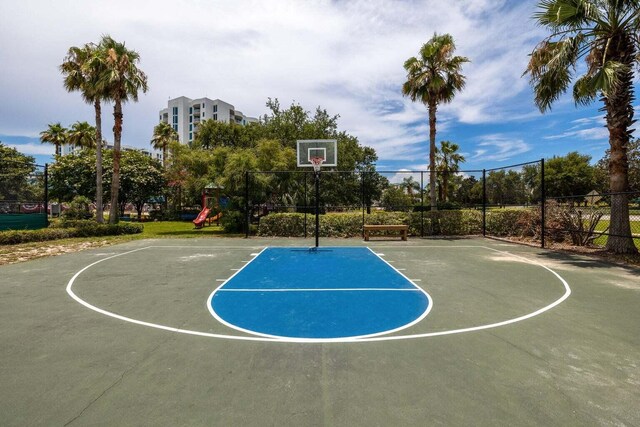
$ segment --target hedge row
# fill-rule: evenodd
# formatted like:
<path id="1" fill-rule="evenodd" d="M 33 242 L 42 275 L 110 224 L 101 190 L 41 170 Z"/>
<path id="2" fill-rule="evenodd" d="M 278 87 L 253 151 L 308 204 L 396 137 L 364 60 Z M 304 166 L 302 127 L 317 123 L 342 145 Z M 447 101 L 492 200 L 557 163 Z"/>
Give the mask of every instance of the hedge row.
<path id="1" fill-rule="evenodd" d="M 461 235 L 473 235 L 482 234 L 482 212 L 478 210 L 451 210 L 452 211 L 418 212 L 391 212 L 379 211 L 364 215 L 364 223 L 388 225 L 395 224 L 405 224 L 409 226 L 409 234 L 416 236 L 442 235 L 446 236 Z M 507 209 L 488 211 L 486 221 L 487 233 L 496 236 L 515 236 L 519 237 L 533 235 L 532 230 L 535 226 L 535 211 L 530 209 Z M 261 218 L 258 230 L 258 236 L 303 237 L 305 233 L 305 225 L 304 214 L 298 213 L 279 213 L 265 216 Z M 354 237 L 361 236 L 363 217 L 361 213 L 331 213 L 320 216 L 319 233 L 321 237 Z M 308 236 L 313 236 L 315 232 L 315 215 L 307 215 L 306 228 Z"/>
<path id="2" fill-rule="evenodd" d="M 77 221 L 74 227 L 63 227 L 62 224 L 48 228 L 37 230 L 16 230 L 0 232 L 0 245 L 7 245 L 31 242 L 36 242 L 78 237 L 91 237 L 116 235 L 137 234 L 142 232 L 144 227 L 142 224 L 123 223 L 121 224 L 98 224 L 92 221 Z"/>

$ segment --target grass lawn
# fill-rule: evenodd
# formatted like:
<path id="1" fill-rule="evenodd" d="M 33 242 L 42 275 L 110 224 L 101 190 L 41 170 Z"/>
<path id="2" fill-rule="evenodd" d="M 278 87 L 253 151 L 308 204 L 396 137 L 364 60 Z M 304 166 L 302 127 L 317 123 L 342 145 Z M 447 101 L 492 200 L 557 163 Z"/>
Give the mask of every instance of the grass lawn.
<path id="1" fill-rule="evenodd" d="M 0 265 L 18 262 L 48 256 L 77 251 L 85 249 L 106 246 L 136 240 L 150 238 L 192 238 L 215 237 L 244 237 L 244 233 L 232 234 L 225 233 L 221 226 L 214 225 L 196 229 L 191 221 L 164 221 L 160 222 L 144 222 L 144 230 L 141 234 L 127 235 L 62 239 L 53 241 L 25 243 L 14 245 L 0 245 Z"/>
<path id="2" fill-rule="evenodd" d="M 636 236 L 640 236 L 640 221 L 630 221 L 631 231 Z M 602 231 L 607 230 L 610 224 L 610 220 L 600 220 L 597 225 L 595 231 Z M 605 246 L 607 241 L 608 236 L 601 236 L 594 240 L 594 244 L 601 246 Z M 634 239 L 635 244 L 640 250 L 640 237 Z"/>

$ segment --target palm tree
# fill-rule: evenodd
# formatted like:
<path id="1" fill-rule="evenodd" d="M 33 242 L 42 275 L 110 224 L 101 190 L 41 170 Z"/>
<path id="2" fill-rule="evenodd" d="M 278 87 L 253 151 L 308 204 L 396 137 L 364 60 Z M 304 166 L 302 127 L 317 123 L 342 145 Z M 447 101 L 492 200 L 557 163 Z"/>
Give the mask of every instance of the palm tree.
<path id="1" fill-rule="evenodd" d="M 129 100 L 138 101 L 138 91 L 142 90 L 144 94 L 148 91 L 147 78 L 144 72 L 137 68 L 140 57 L 137 52 L 126 48 L 124 43 L 119 43 L 106 34 L 102 39 L 100 45 L 102 56 L 102 62 L 105 68 L 105 72 L 101 73 L 98 86 L 104 89 L 108 97 L 114 104 L 114 127 L 113 172 L 111 194 L 110 223 L 116 223 L 118 219 L 118 201 L 120 181 L 121 138 L 123 121 L 122 104 Z"/>
<path id="2" fill-rule="evenodd" d="M 153 136 L 151 142 L 152 148 L 159 150 L 161 149 L 163 154 L 163 167 L 166 168 L 167 150 L 168 147 L 171 142 L 179 140 L 178 134 L 173 127 L 169 124 L 165 122 L 162 122 L 154 127 Z"/>
<path id="3" fill-rule="evenodd" d="M 104 90 L 99 86 L 99 80 L 105 68 L 101 58 L 99 47 L 91 42 L 81 47 L 71 47 L 60 68 L 64 78 L 64 86 L 67 91 L 80 91 L 85 102 L 93 104 L 95 112 L 95 140 L 94 145 L 96 149 L 96 220 L 99 224 L 104 222 L 103 215 L 102 154 L 101 109 L 101 102 L 105 96 Z"/>
<path id="4" fill-rule="evenodd" d="M 401 185 L 400 183 L 401 188 L 405 189 L 409 197 L 411 198 L 412 202 L 414 202 L 414 191 L 416 191 L 420 190 L 420 183 L 419 183 L 415 180 L 413 176 L 410 175 L 410 176 L 403 178 Z"/>
<path id="5" fill-rule="evenodd" d="M 418 100 L 427 106 L 429 114 L 430 138 L 429 166 L 430 172 L 430 202 L 432 211 L 437 209 L 435 187 L 436 176 L 435 165 L 436 114 L 438 105 L 442 103 L 450 103 L 457 92 L 463 89 L 465 85 L 465 77 L 461 73 L 462 64 L 469 62 L 468 58 L 460 56 L 453 56 L 455 49 L 455 44 L 451 35 L 447 34 L 439 35 L 435 33 L 432 38 L 421 47 L 418 57 L 411 57 L 404 63 L 404 67 L 407 72 L 407 79 L 402 88 L 403 95 L 409 96 L 412 101 Z"/>
<path id="6" fill-rule="evenodd" d="M 628 199 L 625 193 L 628 189 L 628 162 L 627 151 L 634 121 L 633 95 L 634 67 L 639 64 L 638 52 L 639 48 L 638 29 L 640 25 L 640 3 L 636 0 L 542 0 L 534 17 L 540 25 L 548 28 L 551 33 L 533 51 L 525 74 L 529 74 L 537 105 L 542 112 L 548 111 L 553 103 L 568 89 L 576 71 L 578 61 L 583 58 L 586 64 L 585 73 L 576 79 L 573 86 L 573 98 L 577 104 L 586 105 L 599 98 L 603 101 L 611 155 L 609 164 L 611 200 L 610 234 L 606 246 L 609 251 L 620 253 L 637 253 L 630 230 Z"/>
<path id="7" fill-rule="evenodd" d="M 47 143 L 51 144 L 55 146 L 55 155 L 57 156 L 61 155 L 61 147 L 68 142 L 68 130 L 62 126 L 60 122 L 49 124 L 47 130 L 40 132 L 40 137 L 41 143 Z"/>
<path id="8" fill-rule="evenodd" d="M 465 157 L 458 153 L 459 147 L 458 145 L 449 141 L 440 141 L 440 149 L 436 152 L 437 162 L 437 168 L 442 177 L 443 186 L 442 187 L 443 192 L 442 197 L 443 201 L 447 201 L 448 197 L 448 186 L 449 176 L 458 172 L 459 170 L 459 163 L 465 162 Z"/>
<path id="9" fill-rule="evenodd" d="M 86 148 L 92 148 L 96 147 L 96 143 L 95 136 L 96 131 L 95 128 L 85 121 L 82 122 L 78 121 L 71 126 L 68 133 L 68 142 L 72 144 L 77 147 Z"/>

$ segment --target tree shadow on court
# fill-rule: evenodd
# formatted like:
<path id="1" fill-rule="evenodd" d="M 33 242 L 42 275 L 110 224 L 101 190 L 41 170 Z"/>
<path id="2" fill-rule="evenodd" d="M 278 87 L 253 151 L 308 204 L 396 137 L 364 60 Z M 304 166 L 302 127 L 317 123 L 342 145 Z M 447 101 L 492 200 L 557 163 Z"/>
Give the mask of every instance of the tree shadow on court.
<path id="1" fill-rule="evenodd" d="M 624 256 L 612 254 L 605 251 L 601 251 L 585 253 L 576 253 L 567 251 L 553 250 L 543 250 L 539 255 L 550 260 L 581 268 L 589 268 L 606 269 L 614 267 L 622 268 L 632 275 L 640 276 L 640 256 Z"/>

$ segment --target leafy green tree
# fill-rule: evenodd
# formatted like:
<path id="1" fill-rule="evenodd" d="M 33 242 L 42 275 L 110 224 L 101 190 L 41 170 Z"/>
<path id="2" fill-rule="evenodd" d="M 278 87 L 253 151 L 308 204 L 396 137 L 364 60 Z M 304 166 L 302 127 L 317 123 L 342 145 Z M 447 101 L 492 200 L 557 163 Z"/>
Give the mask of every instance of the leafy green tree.
<path id="1" fill-rule="evenodd" d="M 436 195 L 436 117 L 438 105 L 451 102 L 457 92 L 462 90 L 465 85 L 465 76 L 460 73 L 463 63 L 469 62 L 468 58 L 460 56 L 453 56 L 455 49 L 455 44 L 452 36 L 448 34 L 439 35 L 435 33 L 432 38 L 421 47 L 418 57 L 411 57 L 404 63 L 404 67 L 407 72 L 407 80 L 402 87 L 402 93 L 413 101 L 418 101 L 426 105 L 429 113 L 430 143 L 429 163 L 430 177 L 430 202 L 432 210 L 437 210 Z"/>
<path id="2" fill-rule="evenodd" d="M 356 172 L 360 174 L 362 180 L 364 203 L 367 209 L 367 213 L 371 213 L 371 207 L 375 201 L 380 201 L 383 192 L 389 185 L 389 180 L 375 170 L 375 163 L 378 158 L 374 149 L 369 147 L 363 147 L 361 160 L 356 167 Z"/>
<path id="3" fill-rule="evenodd" d="M 58 200 L 62 202 L 69 202 L 76 196 L 83 196 L 92 199 L 96 196 L 96 172 L 95 168 L 96 160 L 96 156 L 95 151 L 88 149 L 83 149 L 74 153 L 56 158 L 58 160 L 49 167 L 49 175 L 50 197 Z"/>
<path id="4" fill-rule="evenodd" d="M 218 147 L 248 148 L 255 144 L 256 138 L 260 138 L 260 133 L 256 131 L 256 124 L 242 125 L 235 123 L 224 122 L 211 119 L 208 119 L 201 122 L 198 126 L 195 134 L 194 141 L 194 146 L 210 149 Z"/>
<path id="5" fill-rule="evenodd" d="M 105 90 L 100 93 L 106 93 L 109 100 L 114 102 L 114 134 L 113 171 L 111 187 L 111 205 L 109 222 L 113 224 L 118 221 L 117 208 L 119 199 L 118 195 L 120 184 L 121 139 L 123 122 L 122 104 L 130 100 L 137 102 L 139 90 L 146 94 L 148 89 L 147 78 L 144 72 L 137 67 L 140 57 L 136 51 L 127 49 L 124 43 L 118 42 L 106 34 L 102 39 L 99 48 L 103 53 L 102 61 L 106 71 L 100 75 L 99 84 Z"/>
<path id="6" fill-rule="evenodd" d="M 410 211 L 413 207 L 413 199 L 398 185 L 391 185 L 383 191 L 381 202 L 383 208 L 388 211 Z"/>
<path id="7" fill-rule="evenodd" d="M 102 153 L 103 143 L 101 121 L 101 104 L 107 95 L 105 88 L 100 84 L 100 80 L 105 72 L 105 65 L 102 59 L 105 55 L 99 46 L 93 43 L 88 43 L 81 47 L 74 46 L 70 48 L 60 68 L 64 78 L 64 87 L 68 92 L 80 91 L 85 102 L 93 104 L 95 113 L 95 141 L 93 145 L 96 149 L 96 204 L 97 208 L 96 219 L 97 223 L 104 223 L 103 212 Z"/>
<path id="8" fill-rule="evenodd" d="M 482 187 L 482 182 L 477 180 L 474 176 L 468 176 L 460 179 L 460 182 L 454 190 L 453 195 L 454 200 L 463 205 L 473 205 L 482 204 L 483 200 L 482 195 L 483 188 Z"/>
<path id="9" fill-rule="evenodd" d="M 127 203 L 131 203 L 135 206 L 138 216 L 140 220 L 144 205 L 150 198 L 162 194 L 164 183 L 163 167 L 157 160 L 150 157 L 141 152 L 133 150 L 127 150 L 122 153 L 121 176 L 121 186 L 119 194 L 120 208 L 121 215 L 124 214 L 124 208 Z"/>
<path id="10" fill-rule="evenodd" d="M 577 152 L 571 152 L 564 156 L 555 156 L 545 161 L 545 186 L 548 197 L 564 197 L 584 195 L 593 190 L 595 185 L 594 178 L 594 167 L 590 165 L 591 156 L 587 155 L 582 155 Z"/>
<path id="11" fill-rule="evenodd" d="M 539 10 L 534 16 L 538 24 L 549 29 L 551 33 L 533 51 L 525 74 L 529 74 L 534 91 L 536 103 L 542 112 L 549 110 L 552 103 L 568 90 L 576 70 L 585 70 L 584 74 L 576 79 L 573 88 L 573 97 L 576 103 L 586 105 L 600 97 L 604 105 L 606 126 L 609 131 L 610 155 L 609 169 L 611 200 L 610 234 L 606 246 L 609 251 L 620 253 L 637 253 L 631 233 L 627 192 L 629 188 L 628 165 L 628 145 L 633 131 L 634 67 L 638 65 L 638 29 L 640 25 L 640 2 L 633 0 L 541 0 L 539 4 Z M 586 67 L 578 67 L 577 62 L 585 58 Z"/>
<path id="12" fill-rule="evenodd" d="M 151 140 L 151 146 L 155 149 L 162 150 L 163 156 L 163 167 L 167 168 L 166 167 L 167 163 L 167 151 L 170 143 L 175 141 L 179 141 L 179 137 L 177 132 L 175 130 L 169 123 L 162 122 L 155 126 L 153 132 L 153 136 Z"/>
<path id="13" fill-rule="evenodd" d="M 68 142 L 73 145 L 77 147 L 88 148 L 96 148 L 95 132 L 96 132 L 95 128 L 85 121 L 82 122 L 78 121 L 72 125 L 68 132 Z"/>
<path id="14" fill-rule="evenodd" d="M 62 126 L 60 122 L 49 124 L 47 130 L 40 132 L 40 137 L 41 143 L 46 143 L 51 144 L 55 146 L 55 155 L 60 157 L 61 153 L 61 147 L 68 142 L 68 130 Z"/>
<path id="15" fill-rule="evenodd" d="M 83 196 L 76 196 L 70 201 L 68 208 L 61 214 L 65 220 L 83 220 L 90 219 L 94 216 L 91 211 L 91 199 L 87 197 Z"/>
<path id="16" fill-rule="evenodd" d="M 118 214 L 122 214 L 125 204 L 130 203 L 135 205 L 140 217 L 143 206 L 151 197 L 161 194 L 165 183 L 162 167 L 159 162 L 136 150 L 124 150 L 121 156 L 122 163 L 121 186 L 119 193 Z M 50 193 L 52 197 L 64 202 L 71 202 L 75 197 L 80 196 L 92 199 L 95 195 L 95 164 L 96 152 L 92 149 L 83 149 L 72 154 L 60 157 L 57 162 L 51 165 L 50 172 Z M 103 179 L 107 189 L 109 187 L 113 165 L 114 150 L 104 150 Z M 108 193 L 102 196 L 109 196 Z"/>
<path id="17" fill-rule="evenodd" d="M 5 145 L 0 140 L 0 201 L 31 201 L 42 200 L 43 196 L 43 188 L 31 179 L 36 171 L 35 160 L 32 156 L 27 156 L 12 148 Z"/>
<path id="18" fill-rule="evenodd" d="M 442 186 L 441 184 L 442 194 L 440 197 L 441 200 L 446 202 L 448 200 L 449 180 L 450 177 L 459 171 L 459 163 L 465 162 L 465 157 L 458 153 L 459 147 L 458 145 L 449 141 L 440 141 L 441 148 L 436 150 L 436 168 L 442 180 Z"/>
<path id="19" fill-rule="evenodd" d="M 524 165 L 521 172 L 526 194 L 526 203 L 539 203 L 541 199 L 541 172 L 540 163 L 536 163 L 534 164 Z"/>
<path id="20" fill-rule="evenodd" d="M 517 171 L 511 170 L 507 171 L 503 170 L 491 171 L 487 174 L 486 190 L 488 203 L 503 207 L 507 205 L 520 204 L 525 202 L 524 186 L 521 175 Z"/>

